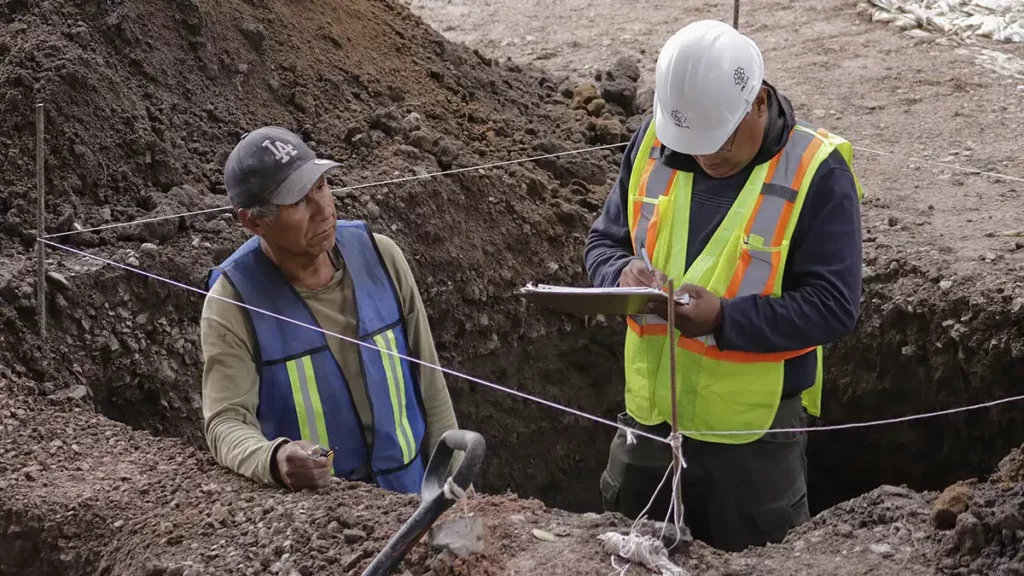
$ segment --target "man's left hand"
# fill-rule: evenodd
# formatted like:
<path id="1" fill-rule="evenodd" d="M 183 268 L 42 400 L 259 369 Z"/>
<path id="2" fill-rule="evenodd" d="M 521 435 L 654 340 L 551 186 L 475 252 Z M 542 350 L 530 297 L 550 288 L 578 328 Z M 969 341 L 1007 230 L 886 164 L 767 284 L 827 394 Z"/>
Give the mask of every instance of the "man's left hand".
<path id="1" fill-rule="evenodd" d="M 686 293 L 689 297 L 689 302 L 685 304 L 675 302 L 675 327 L 684 337 L 693 338 L 713 334 L 721 322 L 721 312 L 722 306 L 720 298 L 703 287 L 691 284 L 685 284 L 676 291 L 676 299 L 680 298 Z M 656 314 L 667 320 L 667 311 L 664 305 L 652 305 L 649 309 L 650 313 Z"/>

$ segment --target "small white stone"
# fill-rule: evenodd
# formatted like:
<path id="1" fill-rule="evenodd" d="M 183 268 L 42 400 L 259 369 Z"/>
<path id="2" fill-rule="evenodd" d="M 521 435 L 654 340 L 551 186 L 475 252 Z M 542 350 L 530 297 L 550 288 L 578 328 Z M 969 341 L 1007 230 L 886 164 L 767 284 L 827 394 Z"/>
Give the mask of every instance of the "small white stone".
<path id="1" fill-rule="evenodd" d="M 892 551 L 892 547 L 888 544 L 882 543 L 878 543 L 874 544 L 870 544 L 869 549 L 874 553 L 880 555 L 889 553 Z"/>

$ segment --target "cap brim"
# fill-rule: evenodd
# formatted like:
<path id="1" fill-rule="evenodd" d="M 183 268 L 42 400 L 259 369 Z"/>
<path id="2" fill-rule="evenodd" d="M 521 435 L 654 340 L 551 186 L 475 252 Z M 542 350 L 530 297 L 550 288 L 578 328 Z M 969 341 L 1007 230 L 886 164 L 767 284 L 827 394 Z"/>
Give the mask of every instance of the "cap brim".
<path id="1" fill-rule="evenodd" d="M 305 197 L 320 177 L 331 169 L 341 166 L 339 163 L 323 159 L 315 159 L 309 161 L 293 173 L 275 190 L 269 196 L 266 202 L 277 205 L 287 205 L 295 203 Z"/>
<path id="2" fill-rule="evenodd" d="M 718 152 L 726 142 L 737 126 L 729 126 L 713 131 L 700 131 L 692 129 L 681 129 L 676 127 L 672 119 L 659 104 L 655 98 L 654 107 L 654 114 L 655 132 L 659 141 L 673 151 L 690 155 L 709 155 Z"/>

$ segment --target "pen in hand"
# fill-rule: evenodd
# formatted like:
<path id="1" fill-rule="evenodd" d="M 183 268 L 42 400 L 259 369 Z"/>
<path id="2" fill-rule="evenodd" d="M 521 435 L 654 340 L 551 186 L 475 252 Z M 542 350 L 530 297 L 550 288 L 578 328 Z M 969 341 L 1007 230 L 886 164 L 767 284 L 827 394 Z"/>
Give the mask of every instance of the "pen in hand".
<path id="1" fill-rule="evenodd" d="M 641 256 L 648 272 L 657 282 L 657 275 L 646 250 L 645 243 L 641 242 L 639 247 L 640 249 Z M 685 305 L 689 304 L 690 299 L 689 294 L 683 292 L 682 296 L 676 296 L 675 299 L 678 303 Z M 663 288 L 663 285 L 659 286 Z"/>
<path id="2" fill-rule="evenodd" d="M 642 240 L 640 246 L 640 252 L 648 273 L 653 277 L 657 278 L 655 272 L 646 250 L 645 244 Z"/>

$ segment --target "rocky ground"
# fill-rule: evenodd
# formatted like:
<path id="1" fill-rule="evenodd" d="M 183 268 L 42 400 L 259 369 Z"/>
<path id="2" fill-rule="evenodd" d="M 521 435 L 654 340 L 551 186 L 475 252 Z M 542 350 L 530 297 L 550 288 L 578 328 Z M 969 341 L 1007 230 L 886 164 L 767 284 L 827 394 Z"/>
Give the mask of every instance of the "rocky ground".
<path id="1" fill-rule="evenodd" d="M 47 234 L 226 205 L 220 169 L 237 136 L 258 125 L 276 123 L 299 131 L 319 152 L 344 163 L 333 184 L 349 186 L 627 140 L 650 104 L 650 71 L 660 43 L 678 26 L 665 12 L 729 19 L 732 3 L 599 2 L 517 3 L 414 0 L 413 12 L 389 0 L 225 1 L 184 0 L 128 1 L 0 0 L 0 500 L 0 574 L 358 574 L 414 507 L 414 500 L 341 483 L 316 496 L 260 489 L 218 468 L 203 449 L 199 408 L 199 313 L 202 295 L 55 248 L 48 249 L 48 340 L 40 342 L 34 314 L 34 103 L 47 103 Z M 1021 371 L 1024 289 L 1016 279 L 1024 261 L 1016 208 L 1021 182 L 940 167 L 935 161 L 1020 177 L 1024 172 L 1016 128 L 1024 114 L 1024 80 L 984 67 L 1022 53 L 1020 47 L 948 45 L 865 22 L 849 1 L 744 5 L 740 26 L 763 46 L 772 80 L 793 99 L 800 114 L 845 135 L 860 147 L 855 164 L 865 187 L 865 299 L 857 332 L 828 350 L 827 423 L 861 421 L 985 401 L 1013 394 Z M 444 365 L 608 418 L 621 407 L 621 324 L 613 320 L 563 317 L 526 307 L 511 291 L 532 280 L 582 286 L 581 246 L 619 165 L 617 151 L 605 151 L 336 193 L 340 213 L 395 237 L 412 261 Z M 873 430 L 813 433 L 809 451 L 814 506 L 826 509 L 781 545 L 728 556 L 697 545 L 674 559 L 693 574 L 1020 574 L 1021 454 L 1000 458 L 1024 440 L 1019 411 L 1011 406 Z M 412 574 L 568 574 L 612 572 L 595 536 L 626 526 L 615 516 L 573 515 L 503 494 L 506 490 L 575 512 L 598 509 L 597 481 L 612 430 L 452 378 L 449 382 L 461 425 L 485 434 L 489 452 L 477 486 L 486 494 L 452 513 L 483 515 L 492 543 L 484 555 L 458 560 L 421 545 L 402 569 Z M 206 271 L 246 237 L 229 215 L 209 214 L 58 237 L 60 243 L 200 289 Z M 881 484 L 936 490 L 974 476 L 940 496 Z M 556 541 L 537 539 L 532 529 L 546 530 Z"/>
<path id="2" fill-rule="evenodd" d="M 416 497 L 383 493 L 367 486 L 339 482 L 314 494 L 260 488 L 218 466 L 208 454 L 175 439 L 160 438 L 95 415 L 90 404 L 71 398 L 10 396 L 12 380 L 0 381 L 0 522 L 0 575 L 143 575 L 151 576 L 360 574 L 416 507 Z M 1005 576 L 1024 574 L 1024 455 L 1016 451 L 1006 458 L 989 483 L 970 482 L 954 485 L 940 495 L 886 485 L 827 510 L 793 532 L 784 543 L 727 555 L 696 542 L 671 558 L 689 574 L 713 576 L 875 575 L 987 574 Z M 608 532 L 627 533 L 630 524 L 617 514 L 572 514 L 511 496 L 473 496 L 448 511 L 440 522 L 463 518 L 483 520 L 484 551 L 464 558 L 424 541 L 413 549 L 396 574 L 422 576 L 609 574 L 612 562 L 597 537 Z M 634 576 L 651 573 L 635 565 L 626 573 Z"/>

